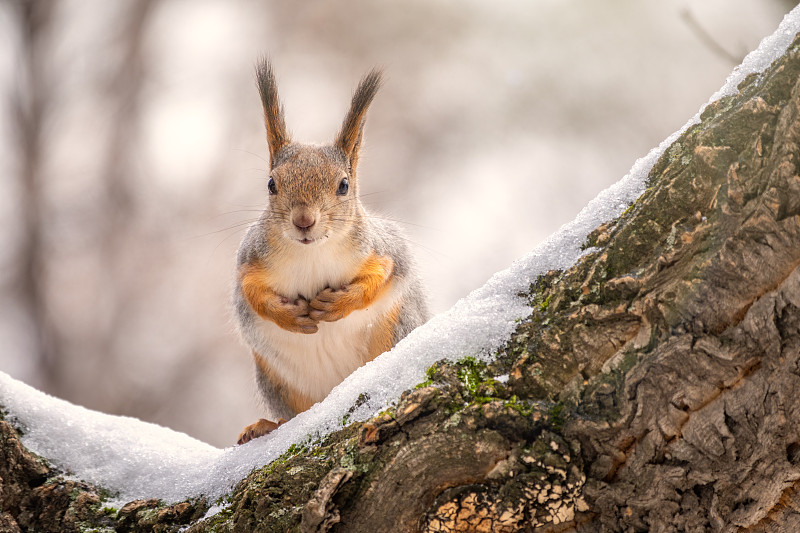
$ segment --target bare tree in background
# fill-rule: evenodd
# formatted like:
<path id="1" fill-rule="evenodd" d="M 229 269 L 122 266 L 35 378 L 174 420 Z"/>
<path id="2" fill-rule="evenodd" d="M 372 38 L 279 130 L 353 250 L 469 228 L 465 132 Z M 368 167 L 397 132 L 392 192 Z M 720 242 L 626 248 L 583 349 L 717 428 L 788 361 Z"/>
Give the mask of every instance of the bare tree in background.
<path id="1" fill-rule="evenodd" d="M 13 11 L 19 29 L 21 58 L 18 84 L 11 103 L 16 127 L 24 221 L 22 225 L 18 267 L 18 299 L 29 315 L 35 344 L 34 352 L 44 387 L 57 393 L 62 390 L 63 366 L 70 361 L 62 355 L 71 337 L 57 316 L 53 316 L 49 299 L 51 288 L 48 275 L 54 268 L 52 234 L 56 220 L 48 206 L 45 163 L 48 121 L 60 100 L 58 73 L 51 63 L 58 44 L 53 42 L 58 2 L 35 1 L 13 2 Z M 140 95 L 146 69 L 141 55 L 147 22 L 155 2 L 151 0 L 135 0 L 126 4 L 118 39 L 120 60 L 114 64 L 101 94 L 109 99 L 113 125 L 103 150 L 99 155 L 102 160 L 95 207 L 81 223 L 94 229 L 93 255 L 106 267 L 105 278 L 96 281 L 103 286 L 109 314 L 104 321 L 93 324 L 94 337 L 81 340 L 92 346 L 86 356 L 109 357 L 113 351 L 114 338 L 121 325 L 121 314 L 133 300 L 138 287 L 134 280 L 121 280 L 125 270 L 125 250 L 136 218 L 135 181 L 136 140 L 141 113 Z M 81 206 L 66 206 L 66 210 L 79 210 Z M 98 365 L 91 365 L 86 370 L 89 374 Z"/>
<path id="2" fill-rule="evenodd" d="M 32 334 L 36 349 L 33 353 L 45 384 L 50 385 L 56 382 L 59 345 L 57 331 L 48 313 L 46 289 L 42 283 L 43 274 L 46 267 L 44 244 L 46 233 L 42 190 L 43 186 L 41 168 L 43 136 L 47 112 L 52 102 L 51 90 L 54 86 L 47 78 L 46 61 L 48 54 L 48 38 L 51 31 L 54 5 L 52 1 L 13 1 L 11 10 L 17 21 L 21 62 L 17 90 L 12 96 L 11 108 L 16 123 L 20 186 L 23 219 L 21 231 L 20 248 L 18 253 L 19 301 L 29 314 Z"/>
<path id="3" fill-rule="evenodd" d="M 156 2 L 152 0 L 137 0 L 128 7 L 121 33 L 121 60 L 116 65 L 104 93 L 114 96 L 111 136 L 103 156 L 100 186 L 103 190 L 104 220 L 98 226 L 102 228 L 98 241 L 98 253 L 108 266 L 108 278 L 104 283 L 109 289 L 108 297 L 112 300 L 105 328 L 93 339 L 96 343 L 95 354 L 111 354 L 114 349 L 114 336 L 122 326 L 122 314 L 127 307 L 125 303 L 133 300 L 137 285 L 133 279 L 122 283 L 114 282 L 124 274 L 125 249 L 132 226 L 131 221 L 137 219 L 137 207 L 134 193 L 135 181 L 134 173 L 137 146 L 136 141 L 141 116 L 140 101 L 141 88 L 146 75 L 146 68 L 142 56 L 142 48 L 148 19 Z"/>

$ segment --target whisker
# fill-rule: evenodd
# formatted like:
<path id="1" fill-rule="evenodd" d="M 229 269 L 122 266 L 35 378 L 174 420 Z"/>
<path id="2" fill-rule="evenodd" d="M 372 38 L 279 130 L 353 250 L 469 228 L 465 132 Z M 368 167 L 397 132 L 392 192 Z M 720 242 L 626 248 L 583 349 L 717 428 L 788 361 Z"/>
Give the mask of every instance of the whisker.
<path id="1" fill-rule="evenodd" d="M 374 219 L 383 220 L 407 226 L 411 226 L 433 231 L 442 232 L 442 229 L 414 223 L 400 219 L 368 213 L 366 217 Z M 329 217 L 329 220 L 336 220 L 342 222 L 348 222 L 357 220 L 359 217 L 355 215 L 337 215 L 335 216 Z"/>
<path id="2" fill-rule="evenodd" d="M 342 200 L 330 205 L 325 204 L 321 209 L 322 212 L 327 212 L 327 211 L 345 203 L 352 202 L 356 200 L 360 200 L 362 198 L 374 195 L 380 192 L 375 192 L 371 193 L 363 194 Z"/>
<path id="3" fill-rule="evenodd" d="M 423 225 L 414 223 L 399 219 L 383 216 L 369 214 L 368 217 L 392 222 L 409 226 L 411 226 L 434 231 L 443 231 L 442 229 Z"/>
<path id="4" fill-rule="evenodd" d="M 254 208 L 250 209 L 242 209 L 224 212 L 213 215 L 213 218 L 219 218 L 230 215 L 234 214 L 245 213 L 262 213 L 264 209 L 257 209 Z"/>
<path id="5" fill-rule="evenodd" d="M 237 235 L 237 234 L 238 233 L 234 232 L 220 240 L 214 248 L 209 256 L 208 263 L 206 264 L 210 263 L 211 259 L 217 251 L 222 245 L 224 243 L 229 239 Z"/>
<path id="6" fill-rule="evenodd" d="M 263 211 L 265 208 L 265 204 L 261 203 L 257 203 L 259 204 L 227 204 L 233 207 L 244 208 L 251 208 L 255 209 L 258 208 Z"/>
<path id="7" fill-rule="evenodd" d="M 267 171 L 268 170 L 258 167 L 253 167 L 246 169 L 246 172 L 258 172 L 263 179 L 263 176 Z"/>
<path id="8" fill-rule="evenodd" d="M 260 222 L 260 219 L 255 219 L 246 221 L 238 222 L 227 227 L 194 236 L 190 239 L 197 239 L 206 237 L 229 231 L 233 230 L 237 230 Z"/>
<path id="9" fill-rule="evenodd" d="M 233 148 L 234 151 L 237 151 L 249 154 L 254 156 L 266 163 L 268 166 L 270 161 L 266 159 L 262 156 L 256 153 L 246 150 L 238 148 Z"/>

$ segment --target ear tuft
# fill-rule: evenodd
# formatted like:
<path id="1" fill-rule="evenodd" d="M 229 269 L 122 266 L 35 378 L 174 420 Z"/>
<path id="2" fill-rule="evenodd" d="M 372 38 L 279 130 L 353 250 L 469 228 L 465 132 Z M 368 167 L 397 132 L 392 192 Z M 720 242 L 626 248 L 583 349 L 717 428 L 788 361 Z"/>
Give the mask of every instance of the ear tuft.
<path id="1" fill-rule="evenodd" d="M 277 85 L 270 60 L 263 57 L 256 65 L 256 81 L 263 106 L 265 120 L 267 140 L 270 154 L 270 168 L 274 164 L 276 153 L 284 146 L 291 142 L 285 123 L 283 109 L 278 96 Z"/>
<path id="2" fill-rule="evenodd" d="M 374 68 L 363 77 L 353 95 L 350 108 L 343 122 L 342 127 L 334 144 L 341 149 L 347 157 L 350 163 L 351 169 L 355 169 L 358 159 L 358 153 L 362 138 L 367 110 L 382 83 L 382 73 L 380 69 Z"/>

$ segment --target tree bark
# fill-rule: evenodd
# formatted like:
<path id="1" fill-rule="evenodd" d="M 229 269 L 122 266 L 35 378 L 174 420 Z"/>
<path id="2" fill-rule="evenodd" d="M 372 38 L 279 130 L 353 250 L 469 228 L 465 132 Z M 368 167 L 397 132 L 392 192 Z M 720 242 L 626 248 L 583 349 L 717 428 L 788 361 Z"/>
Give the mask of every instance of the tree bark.
<path id="1" fill-rule="evenodd" d="M 800 51 L 800 39 L 764 73 L 747 77 L 737 94 L 717 101 L 668 149 L 651 171 L 647 191 L 619 218 L 595 230 L 586 241 L 588 253 L 571 269 L 541 276 L 527 294 L 535 310 L 489 365 L 472 359 L 434 364 L 425 383 L 403 394 L 395 407 L 367 422 L 353 424 L 308 448 L 297 448 L 240 482 L 223 512 L 207 520 L 192 521 L 208 507 L 203 500 L 168 506 L 156 501 L 132 502 L 116 513 L 101 513 L 98 503 L 75 509 L 74 499 L 61 514 L 125 531 L 175 531 L 190 524 L 190 532 L 223 531 L 411 531 L 434 532 L 475 531 L 800 531 L 800 238 Z M 3 470 L 2 519 L 31 530 L 36 524 L 22 494 L 61 482 L 39 462 L 28 459 L 8 426 L 3 439 L 8 472 Z"/>

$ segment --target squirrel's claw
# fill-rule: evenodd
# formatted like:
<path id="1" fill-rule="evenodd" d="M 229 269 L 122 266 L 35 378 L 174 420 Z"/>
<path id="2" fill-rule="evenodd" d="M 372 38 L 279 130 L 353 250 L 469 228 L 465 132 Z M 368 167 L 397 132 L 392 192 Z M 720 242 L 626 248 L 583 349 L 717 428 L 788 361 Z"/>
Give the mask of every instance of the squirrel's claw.
<path id="1" fill-rule="evenodd" d="M 281 417 L 277 423 L 264 419 L 259 419 L 256 423 L 246 426 L 240 434 L 237 441 L 238 446 L 244 444 L 254 439 L 270 433 L 287 421 Z"/>
<path id="2" fill-rule="evenodd" d="M 308 305 L 314 308 L 314 304 L 321 305 L 326 303 L 331 304 L 339 300 L 347 294 L 348 288 L 347 286 L 343 286 L 338 289 L 327 288 L 319 292 L 313 300 Z"/>
<path id="3" fill-rule="evenodd" d="M 318 325 L 316 320 L 309 316 L 302 316 L 296 318 L 296 327 L 293 331 L 300 333 L 309 334 L 315 334 L 318 330 Z"/>
<path id="4" fill-rule="evenodd" d="M 348 314 L 344 311 L 347 306 L 347 299 L 349 298 L 348 287 L 345 286 L 339 289 L 327 288 L 319 292 L 315 298 L 309 302 L 309 316 L 317 322 L 322 321 L 330 322 L 339 320 Z"/>
<path id="5" fill-rule="evenodd" d="M 284 322 L 278 324 L 283 328 L 293 332 L 307 334 L 312 334 L 318 331 L 318 321 L 309 316 L 309 302 L 301 297 L 291 302 L 288 298 L 281 297 L 281 306 L 288 318 Z"/>

